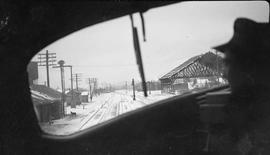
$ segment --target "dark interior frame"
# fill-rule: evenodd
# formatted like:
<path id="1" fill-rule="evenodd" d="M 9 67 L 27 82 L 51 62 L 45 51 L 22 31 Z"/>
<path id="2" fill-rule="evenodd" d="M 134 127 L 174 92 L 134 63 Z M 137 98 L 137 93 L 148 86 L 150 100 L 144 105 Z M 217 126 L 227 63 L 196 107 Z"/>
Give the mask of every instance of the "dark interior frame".
<path id="1" fill-rule="evenodd" d="M 59 1 L 51 3 L 45 1 L 41 2 L 34 2 L 28 1 L 15 3 L 10 0 L 4 0 L 1 4 L 1 10 L 5 15 L 10 17 L 8 22 L 7 29 L 1 29 L 0 51 L 1 55 L 0 60 L 0 67 L 1 71 L 0 82 L 1 101 L 0 108 L 0 153 L 7 154 L 97 154 L 155 154 L 180 153 L 188 150 L 192 143 L 187 143 L 187 137 L 179 138 L 184 135 L 189 135 L 193 131 L 191 129 L 199 123 L 198 112 L 198 106 L 196 103 L 196 97 L 205 93 L 203 92 L 170 98 L 134 111 L 128 113 L 114 119 L 91 128 L 68 136 L 53 136 L 43 133 L 40 128 L 33 108 L 26 69 L 27 65 L 33 56 L 44 47 L 65 36 L 80 29 L 108 20 L 137 12 L 144 12 L 151 8 L 172 4 L 173 2 L 162 1 L 158 2 L 85 2 L 81 3 L 75 2 L 63 2 Z M 226 88 L 229 86 L 217 88 L 207 91 L 214 91 Z"/>

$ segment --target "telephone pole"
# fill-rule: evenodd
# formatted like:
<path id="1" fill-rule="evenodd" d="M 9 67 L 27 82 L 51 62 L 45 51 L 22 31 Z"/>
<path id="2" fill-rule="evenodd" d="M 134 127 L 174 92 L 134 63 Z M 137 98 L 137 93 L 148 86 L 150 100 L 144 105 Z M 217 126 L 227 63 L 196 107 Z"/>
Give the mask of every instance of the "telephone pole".
<path id="1" fill-rule="evenodd" d="M 127 80 L 125 84 L 126 90 L 126 95 L 128 92 Z"/>
<path id="2" fill-rule="evenodd" d="M 135 83 L 133 78 L 132 80 L 133 92 L 133 100 L 136 100 L 135 91 Z"/>
<path id="3" fill-rule="evenodd" d="M 219 81 L 219 75 L 220 77 L 219 70 L 219 63 L 217 50 L 215 50 L 216 56 L 216 60 L 217 74 L 217 78 L 218 86 L 220 84 Z"/>
<path id="4" fill-rule="evenodd" d="M 37 65 L 42 66 L 46 66 L 47 78 L 47 86 L 50 87 L 49 74 L 49 66 L 53 66 L 55 65 L 54 62 L 56 62 L 56 53 L 49 53 L 47 49 L 46 52 L 47 53 L 44 53 L 38 54 L 39 64 Z"/>
<path id="5" fill-rule="evenodd" d="M 94 88 L 93 87 L 93 92 L 96 96 L 97 94 L 97 78 L 93 78 Z"/>
<path id="6" fill-rule="evenodd" d="M 61 100 L 62 108 L 62 116 L 65 116 L 65 105 L 64 107 L 65 99 L 65 83 L 64 79 L 65 81 L 64 76 L 64 63 L 66 63 L 62 60 L 61 60 L 58 62 L 59 66 L 55 66 L 52 68 L 60 68 L 61 80 L 62 94 Z"/>
<path id="7" fill-rule="evenodd" d="M 151 85 L 151 81 L 148 81 L 148 83 L 149 87 L 148 85 L 149 94 L 151 94 L 151 87 L 150 89 Z"/>
<path id="8" fill-rule="evenodd" d="M 78 74 L 75 74 L 76 78 L 76 88 L 78 92 Z"/>
<path id="9" fill-rule="evenodd" d="M 76 88 L 77 91 L 79 91 L 78 85 L 81 80 L 81 73 L 77 73 L 73 74 L 74 77 L 72 78 L 75 78 Z"/>
<path id="10" fill-rule="evenodd" d="M 73 80 L 72 67 L 71 65 L 67 65 L 63 67 L 70 67 L 71 81 L 71 108 L 76 108 L 76 103 L 74 101 L 74 97 L 73 84 Z"/>
<path id="11" fill-rule="evenodd" d="M 64 106 L 65 102 L 65 84 L 64 69 L 65 67 L 69 67 L 70 68 L 71 80 L 71 108 L 76 108 L 76 103 L 74 101 L 73 83 L 72 70 L 72 66 L 70 65 L 64 65 L 65 62 L 62 60 L 61 60 L 58 62 L 59 66 L 53 66 L 53 68 L 60 68 L 61 75 L 61 79 L 62 93 L 62 107 L 64 117 L 65 115 L 65 104 Z"/>
<path id="12" fill-rule="evenodd" d="M 91 78 L 88 78 L 89 90 L 89 96 L 91 101 L 92 101 L 92 97 L 91 88 L 92 90 L 91 85 Z"/>
<path id="13" fill-rule="evenodd" d="M 92 101 L 93 95 L 94 91 L 95 92 L 97 85 L 97 78 L 88 78 L 89 89 L 89 93 L 91 101 Z M 92 86 L 93 83 L 93 88 Z"/>

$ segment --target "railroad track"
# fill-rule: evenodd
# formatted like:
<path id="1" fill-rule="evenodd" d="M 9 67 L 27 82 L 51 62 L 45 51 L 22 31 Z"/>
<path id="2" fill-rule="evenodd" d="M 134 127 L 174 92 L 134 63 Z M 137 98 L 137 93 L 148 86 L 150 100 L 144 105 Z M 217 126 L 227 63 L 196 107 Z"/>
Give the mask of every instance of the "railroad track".
<path id="1" fill-rule="evenodd" d="M 91 121 L 92 125 L 95 125 L 99 123 L 107 120 L 111 118 L 116 117 L 124 113 L 138 108 L 134 107 L 135 106 L 130 104 L 134 104 L 136 103 L 131 103 L 132 101 L 133 100 L 126 95 L 126 94 L 119 92 L 114 92 L 114 94 L 111 94 L 104 102 L 101 106 L 94 111 L 95 112 L 89 112 L 89 117 L 85 117 L 81 122 L 85 121 L 84 122 L 79 128 L 79 130 L 80 130 L 84 129 L 87 125 L 92 126 L 89 124 Z M 147 105 L 146 103 L 141 100 L 145 100 L 140 97 L 138 96 L 137 100 L 135 101 L 141 103 L 143 107 L 144 106 Z M 111 100 L 114 99 L 115 95 L 119 95 L 120 97 L 120 102 Z M 90 113 L 91 113 L 93 114 L 90 115 Z M 84 120 L 87 119 L 86 121 Z"/>
<path id="2" fill-rule="evenodd" d="M 111 118 L 116 117 L 112 115 L 112 112 L 117 103 L 115 103 L 112 99 L 110 104 L 107 105 L 110 106 L 106 108 L 102 114 L 102 115 L 99 119 L 97 123 L 100 123 L 105 121 Z M 111 114 L 112 117 L 110 117 Z"/>
<path id="3" fill-rule="evenodd" d="M 88 119 L 87 117 L 82 120 L 83 122 L 83 120 L 87 118 L 87 119 L 80 127 L 79 130 L 82 130 L 92 119 L 93 121 L 93 117 L 94 119 L 96 115 L 97 116 L 98 113 L 101 112 L 101 111 L 104 107 L 107 103 L 108 105 L 109 100 L 113 97 L 111 96 L 96 110 L 89 118 L 88 116 Z M 89 115 L 91 113 L 90 111 Z M 103 113 L 102 115 L 104 115 Z"/>

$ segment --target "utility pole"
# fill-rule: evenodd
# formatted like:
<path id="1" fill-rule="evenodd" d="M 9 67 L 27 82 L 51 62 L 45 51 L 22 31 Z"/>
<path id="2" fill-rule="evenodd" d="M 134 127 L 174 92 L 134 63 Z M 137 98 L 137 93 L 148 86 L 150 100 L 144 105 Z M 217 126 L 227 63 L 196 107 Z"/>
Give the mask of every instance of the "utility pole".
<path id="1" fill-rule="evenodd" d="M 97 94 L 97 78 L 93 78 L 94 88 L 93 87 L 93 92 L 96 96 Z"/>
<path id="2" fill-rule="evenodd" d="M 97 87 L 97 78 L 88 78 L 89 89 L 89 93 L 91 101 L 92 101 L 93 95 L 94 94 Z M 92 86 L 93 83 L 93 88 Z"/>
<path id="3" fill-rule="evenodd" d="M 92 97 L 91 88 L 92 90 L 91 85 L 91 78 L 88 78 L 89 90 L 89 96 L 91 101 L 92 101 Z"/>
<path id="4" fill-rule="evenodd" d="M 76 80 L 76 88 L 78 92 L 78 74 L 75 74 Z"/>
<path id="5" fill-rule="evenodd" d="M 61 75 L 61 79 L 62 93 L 62 107 L 64 115 L 65 115 L 65 104 L 64 106 L 65 102 L 65 84 L 64 69 L 65 67 L 69 67 L 70 68 L 71 80 L 71 108 L 76 108 L 76 103 L 74 101 L 73 83 L 72 70 L 72 66 L 70 65 L 64 65 L 65 62 L 62 60 L 61 60 L 58 62 L 59 66 L 55 66 L 52 68 L 60 68 Z"/>
<path id="6" fill-rule="evenodd" d="M 133 78 L 132 80 L 133 92 L 133 100 L 136 100 L 135 91 L 135 83 Z"/>
<path id="7" fill-rule="evenodd" d="M 61 60 L 58 62 L 59 66 L 55 66 L 52 68 L 60 68 L 61 80 L 62 94 L 61 100 L 62 108 L 62 115 L 65 116 L 65 105 L 64 107 L 65 99 L 65 88 L 64 73 L 64 63 L 66 63 L 62 60 Z"/>
<path id="8" fill-rule="evenodd" d="M 73 78 L 75 78 L 76 88 L 77 91 L 79 91 L 79 86 L 78 88 L 79 83 L 81 80 L 81 73 L 75 73 L 74 75 L 73 73 Z"/>
<path id="9" fill-rule="evenodd" d="M 126 95 L 128 92 L 127 80 L 125 84 L 126 90 Z"/>
<path id="10" fill-rule="evenodd" d="M 218 86 L 220 84 L 219 81 L 219 75 L 220 77 L 219 70 L 219 62 L 218 57 L 217 50 L 215 50 L 216 54 L 216 60 L 217 72 L 217 76 Z"/>
<path id="11" fill-rule="evenodd" d="M 71 65 L 67 65 L 62 67 L 70 67 L 71 81 L 71 108 L 76 108 L 76 103 L 74 101 L 74 95 L 73 84 L 73 80 L 72 67 Z"/>
<path id="12" fill-rule="evenodd" d="M 54 62 L 56 62 L 56 53 L 49 53 L 47 49 L 46 52 L 47 53 L 44 53 L 38 54 L 39 64 L 37 65 L 42 66 L 46 66 L 47 78 L 47 86 L 50 87 L 49 74 L 49 66 L 53 66 L 55 65 Z"/>
<path id="13" fill-rule="evenodd" d="M 151 87 L 150 89 L 151 85 L 151 81 L 147 82 L 149 83 L 148 86 L 149 84 L 148 88 L 149 86 L 148 90 L 149 88 L 149 94 L 151 94 Z"/>
<path id="14" fill-rule="evenodd" d="M 110 91 L 111 92 L 112 92 L 112 88 L 111 84 L 109 85 L 110 89 L 109 87 Z"/>

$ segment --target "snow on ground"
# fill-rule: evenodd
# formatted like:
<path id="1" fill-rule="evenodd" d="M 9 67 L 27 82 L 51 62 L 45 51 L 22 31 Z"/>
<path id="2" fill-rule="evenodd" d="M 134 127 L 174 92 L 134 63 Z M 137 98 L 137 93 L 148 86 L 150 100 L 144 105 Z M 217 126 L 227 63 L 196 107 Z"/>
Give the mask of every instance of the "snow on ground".
<path id="1" fill-rule="evenodd" d="M 171 94 L 161 94 L 161 91 L 151 91 L 148 97 L 144 97 L 142 92 L 136 92 L 136 101 L 133 100 L 133 91 L 119 90 L 114 92 L 102 94 L 98 96 L 94 96 L 92 101 L 88 103 L 82 103 L 81 105 L 77 105 L 76 108 L 71 109 L 70 106 L 66 108 L 66 115 L 63 119 L 54 120 L 52 124 L 46 123 L 41 123 L 41 128 L 46 132 L 50 134 L 57 135 L 66 135 L 85 129 L 100 123 L 118 116 L 122 114 L 136 109 L 163 99 L 168 98 L 174 96 Z M 76 115 L 71 115 L 71 112 L 76 112 Z"/>

